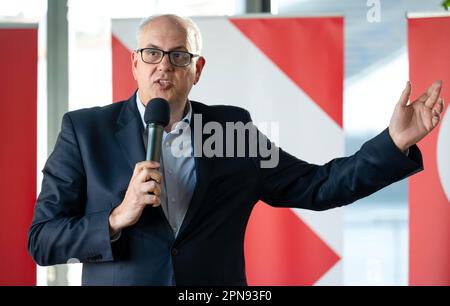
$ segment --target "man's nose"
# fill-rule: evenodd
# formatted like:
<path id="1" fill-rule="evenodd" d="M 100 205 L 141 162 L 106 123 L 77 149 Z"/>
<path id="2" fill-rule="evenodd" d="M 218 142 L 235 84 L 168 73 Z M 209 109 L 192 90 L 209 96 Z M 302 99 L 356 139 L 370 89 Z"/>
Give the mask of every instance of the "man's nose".
<path id="1" fill-rule="evenodd" d="M 164 54 L 162 59 L 160 63 L 158 65 L 158 69 L 161 70 L 165 71 L 169 71 L 174 69 L 174 67 L 171 63 L 168 54 Z"/>

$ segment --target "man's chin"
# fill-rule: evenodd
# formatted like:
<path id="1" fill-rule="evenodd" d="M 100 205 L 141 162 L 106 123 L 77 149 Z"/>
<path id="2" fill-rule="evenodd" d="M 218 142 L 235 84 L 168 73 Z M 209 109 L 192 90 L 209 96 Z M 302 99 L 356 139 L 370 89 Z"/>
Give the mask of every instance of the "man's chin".
<path id="1" fill-rule="evenodd" d="M 169 90 L 158 90 L 154 93 L 155 95 L 155 97 L 157 97 L 165 99 L 168 101 L 173 100 L 174 96 L 172 92 Z"/>
<path id="2" fill-rule="evenodd" d="M 173 95 L 161 93 L 162 92 L 159 92 L 152 94 L 150 100 L 156 98 L 161 98 L 167 100 L 170 104 L 170 102 L 173 98 Z"/>
<path id="3" fill-rule="evenodd" d="M 172 95 L 160 95 L 159 98 L 162 98 L 168 101 L 169 104 L 172 105 L 174 99 Z"/>
<path id="4" fill-rule="evenodd" d="M 156 90 L 151 93 L 151 98 L 149 99 L 157 98 L 161 98 L 167 100 L 169 103 L 169 105 L 173 105 L 174 106 L 179 104 L 179 100 L 181 100 L 174 94 L 175 93 L 168 90 Z"/>

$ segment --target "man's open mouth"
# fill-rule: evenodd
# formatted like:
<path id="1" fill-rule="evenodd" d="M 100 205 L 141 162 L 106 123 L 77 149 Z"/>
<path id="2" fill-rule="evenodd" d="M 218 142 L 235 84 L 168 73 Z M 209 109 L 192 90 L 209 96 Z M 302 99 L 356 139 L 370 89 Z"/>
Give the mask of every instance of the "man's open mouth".
<path id="1" fill-rule="evenodd" d="M 160 79 L 154 82 L 157 86 L 159 86 L 160 89 L 165 90 L 170 88 L 174 85 L 173 84 L 171 81 L 164 79 Z"/>

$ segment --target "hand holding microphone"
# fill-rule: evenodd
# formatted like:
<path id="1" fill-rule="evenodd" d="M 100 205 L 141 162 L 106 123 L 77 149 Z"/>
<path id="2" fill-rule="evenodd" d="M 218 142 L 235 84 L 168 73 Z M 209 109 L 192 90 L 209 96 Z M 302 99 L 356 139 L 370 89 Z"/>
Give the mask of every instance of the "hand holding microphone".
<path id="1" fill-rule="evenodd" d="M 158 170 L 160 166 L 161 147 L 164 128 L 168 125 L 170 118 L 170 109 L 167 101 L 161 98 L 154 98 L 148 102 L 145 112 L 144 117 L 148 134 L 147 143 L 146 161 L 137 163 L 124 198 L 121 204 L 112 211 L 109 218 L 110 232 L 111 236 L 119 232 L 124 228 L 135 224 L 139 219 L 145 207 L 149 205 L 156 207 L 160 205 L 160 199 L 161 191 L 160 186 L 162 179 L 162 175 Z"/>

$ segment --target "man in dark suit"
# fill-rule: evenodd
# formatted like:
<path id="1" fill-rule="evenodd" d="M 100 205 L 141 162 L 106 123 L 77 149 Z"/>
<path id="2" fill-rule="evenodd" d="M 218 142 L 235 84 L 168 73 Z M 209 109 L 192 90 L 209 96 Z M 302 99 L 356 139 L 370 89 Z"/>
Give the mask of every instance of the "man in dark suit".
<path id="1" fill-rule="evenodd" d="M 394 111 L 389 127 L 379 135 L 365 143 L 357 153 L 350 157 L 335 159 L 322 166 L 306 163 L 279 149 L 276 166 L 262 168 L 263 156 L 227 157 L 196 156 L 196 134 L 192 132 L 200 123 L 194 119 L 201 114 L 203 123 L 214 122 L 223 128 L 228 123 L 247 123 L 251 121 L 249 113 L 241 108 L 226 106 L 209 106 L 188 100 L 189 91 L 199 80 L 206 60 L 200 56 L 201 43 L 200 32 L 190 20 L 171 15 L 146 19 L 139 31 L 139 49 L 132 52 L 132 68 L 139 90 L 129 100 L 107 106 L 70 112 L 64 116 L 60 135 L 54 149 L 45 166 L 42 188 L 36 204 L 34 218 L 29 231 L 29 253 L 40 266 L 65 263 L 72 257 L 83 262 L 83 285 L 246 285 L 243 244 L 246 225 L 254 204 L 260 199 L 273 206 L 324 210 L 348 204 L 422 169 L 421 153 L 415 144 L 437 125 L 444 106 L 440 96 L 441 82 L 434 83 L 427 92 L 411 104 L 407 104 L 411 89 L 409 82 Z M 170 122 L 164 135 L 161 163 L 145 161 L 143 112 L 147 103 L 156 96 L 168 100 L 171 110 Z M 174 157 L 169 148 L 180 139 L 188 144 L 182 148 L 183 157 Z M 249 145 L 251 133 L 247 133 L 245 144 Z M 271 144 L 262 137 L 259 143 Z"/>

